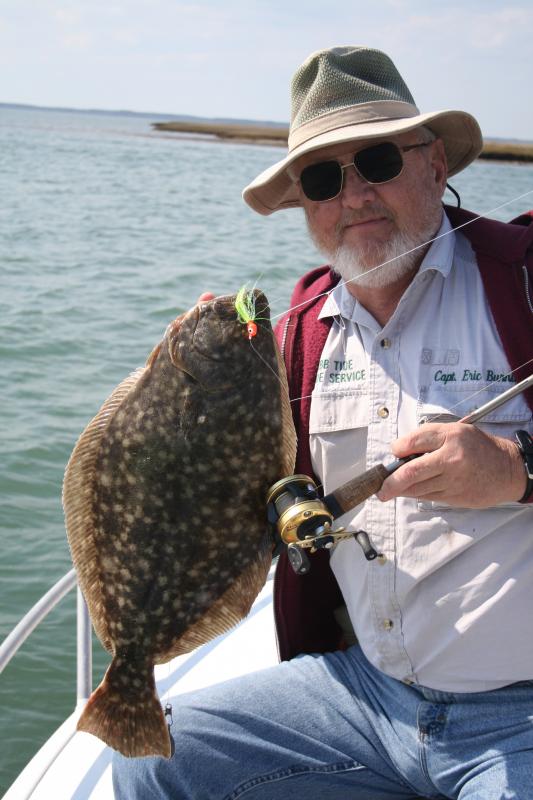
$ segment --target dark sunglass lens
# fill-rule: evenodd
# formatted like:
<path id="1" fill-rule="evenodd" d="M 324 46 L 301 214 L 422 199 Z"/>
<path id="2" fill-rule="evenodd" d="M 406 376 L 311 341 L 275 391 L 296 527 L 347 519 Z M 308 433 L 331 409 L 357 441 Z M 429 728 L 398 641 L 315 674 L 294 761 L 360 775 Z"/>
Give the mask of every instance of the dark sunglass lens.
<path id="1" fill-rule="evenodd" d="M 395 144 L 391 143 L 383 143 L 378 145 L 366 148 L 355 154 L 354 159 L 354 163 L 361 176 L 370 183 L 383 183 L 391 180 L 399 175 L 402 169 L 403 164 L 401 152 Z"/>
<path id="2" fill-rule="evenodd" d="M 303 191 L 307 198 L 313 201 L 323 201 L 334 198 L 340 191 L 342 184 L 342 171 L 339 164 L 334 161 L 330 161 L 314 164 L 304 168 L 300 176 L 300 181 Z"/>

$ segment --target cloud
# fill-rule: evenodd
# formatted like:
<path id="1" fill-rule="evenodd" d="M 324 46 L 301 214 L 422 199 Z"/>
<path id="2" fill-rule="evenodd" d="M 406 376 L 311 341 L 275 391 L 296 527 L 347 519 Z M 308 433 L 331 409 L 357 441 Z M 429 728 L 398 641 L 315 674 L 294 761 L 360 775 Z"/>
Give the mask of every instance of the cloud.
<path id="1" fill-rule="evenodd" d="M 519 8 L 507 8 L 500 11 L 478 15 L 473 22 L 470 37 L 472 45 L 480 49 L 491 49 L 500 48 L 516 40 L 517 33 L 522 37 L 529 37 L 533 31 L 533 9 Z"/>
<path id="2" fill-rule="evenodd" d="M 533 111 L 525 107 L 520 92 L 530 68 L 530 45 L 533 35 L 533 8 L 529 0 L 512 0 L 506 7 L 502 0 L 431 2 L 424 0 L 384 0 L 376 4 L 338 0 L 223 0 L 42 0 L 0 0 L 0 66 L 11 75 L 0 100 L 51 105 L 69 105 L 239 117 L 285 120 L 289 117 L 289 81 L 295 69 L 311 51 L 337 44 L 362 44 L 383 49 L 393 58 L 422 110 L 456 106 L 471 109 L 494 135 L 505 125 L 507 134 L 528 137 L 533 126 Z"/>
<path id="3" fill-rule="evenodd" d="M 456 53 L 460 47 L 470 47 L 480 50 L 489 50 L 502 48 L 511 43 L 516 43 L 517 39 L 529 39 L 533 31 L 533 8 L 518 6 L 502 9 L 486 10 L 457 7 L 434 13 L 412 14 L 388 26 L 387 30 L 390 37 L 396 37 L 396 42 L 400 41 L 411 46 L 416 40 L 422 47 L 431 42 L 438 43 L 444 49 L 450 48 Z"/>
<path id="4" fill-rule="evenodd" d="M 79 25 L 82 17 L 81 9 L 70 6 L 71 7 L 55 8 L 50 8 L 49 10 L 50 16 L 58 22 L 61 26 L 70 27 Z"/>

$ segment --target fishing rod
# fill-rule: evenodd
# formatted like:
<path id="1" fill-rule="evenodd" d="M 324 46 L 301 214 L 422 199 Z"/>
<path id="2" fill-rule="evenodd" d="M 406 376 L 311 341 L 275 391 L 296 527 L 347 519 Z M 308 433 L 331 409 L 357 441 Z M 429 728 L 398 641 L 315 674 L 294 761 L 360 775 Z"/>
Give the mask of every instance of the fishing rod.
<path id="1" fill-rule="evenodd" d="M 267 499 L 267 517 L 272 529 L 287 546 L 288 557 L 292 567 L 297 574 L 306 574 L 311 567 L 306 549 L 312 553 L 319 549 L 330 548 L 339 541 L 355 538 L 361 547 L 367 561 L 380 557 L 365 531 L 347 531 L 341 527 L 333 529 L 334 520 L 351 510 L 374 494 L 378 492 L 386 478 L 403 465 L 424 454 L 420 453 L 393 460 L 389 465 L 379 464 L 352 479 L 321 499 L 314 481 L 306 475 L 294 475 L 284 478 L 270 487 Z M 516 396 L 533 386 L 533 374 L 457 421 L 466 424 L 473 424 Z"/>

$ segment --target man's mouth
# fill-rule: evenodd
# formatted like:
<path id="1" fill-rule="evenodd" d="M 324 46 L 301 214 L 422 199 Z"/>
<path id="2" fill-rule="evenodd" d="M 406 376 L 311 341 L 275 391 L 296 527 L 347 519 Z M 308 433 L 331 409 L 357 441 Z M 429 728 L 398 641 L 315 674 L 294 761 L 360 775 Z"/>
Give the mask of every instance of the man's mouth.
<path id="1" fill-rule="evenodd" d="M 381 212 L 374 212 L 369 215 L 347 214 L 340 222 L 338 226 L 338 231 L 341 232 L 351 228 L 362 230 L 366 228 L 369 230 L 372 228 L 392 220 L 389 214 Z"/>
<path id="2" fill-rule="evenodd" d="M 373 218 L 368 218 L 350 223 L 345 227 L 359 227 L 363 226 L 370 225 L 387 221 L 387 217 L 371 217 Z"/>

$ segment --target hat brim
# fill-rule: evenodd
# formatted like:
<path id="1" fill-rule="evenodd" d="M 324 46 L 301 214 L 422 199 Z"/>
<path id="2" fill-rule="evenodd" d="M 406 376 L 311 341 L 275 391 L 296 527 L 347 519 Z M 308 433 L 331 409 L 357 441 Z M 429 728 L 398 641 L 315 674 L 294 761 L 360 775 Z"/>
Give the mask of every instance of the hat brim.
<path id="1" fill-rule="evenodd" d="M 344 143 L 381 138 L 407 132 L 426 124 L 444 143 L 448 166 L 448 175 L 453 176 L 474 161 L 481 151 L 483 143 L 481 131 L 475 118 L 466 112 L 454 110 L 445 110 L 402 119 L 383 120 L 342 126 L 313 137 L 294 149 L 282 160 L 265 170 L 243 190 L 243 198 L 251 208 L 263 215 L 268 215 L 281 209 L 300 206 L 298 187 L 288 174 L 288 168 L 304 155 L 320 149 Z"/>

